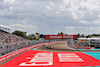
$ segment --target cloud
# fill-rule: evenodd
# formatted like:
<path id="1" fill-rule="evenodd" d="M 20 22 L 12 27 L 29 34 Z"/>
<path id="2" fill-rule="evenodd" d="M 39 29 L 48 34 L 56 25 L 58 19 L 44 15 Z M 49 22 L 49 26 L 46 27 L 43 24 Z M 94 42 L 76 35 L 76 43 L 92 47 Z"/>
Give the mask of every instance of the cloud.
<path id="1" fill-rule="evenodd" d="M 58 0 L 60 1 L 56 0 L 0 0 L 0 20 L 1 22 L 0 24 L 7 25 L 15 29 L 22 30 L 26 31 L 27 29 L 27 28 L 31 30 L 30 33 L 37 32 L 37 31 L 44 34 L 49 34 L 49 33 L 53 34 L 57 34 L 59 32 L 73 33 L 74 34 L 81 32 L 80 33 L 88 34 L 83 31 L 87 30 L 86 26 L 87 27 L 99 27 L 100 25 L 100 0 Z M 25 23 L 22 21 L 25 20 Z M 1 23 L 3 22 L 5 22 L 6 23 Z M 93 30 L 95 29 L 90 29 Z M 96 31 L 99 29 L 95 30 Z M 80 28 L 81 27 L 83 28 Z"/>
<path id="2" fill-rule="evenodd" d="M 80 20 L 82 21 L 80 22 L 85 24 L 89 22 L 85 20 Z"/>
<path id="3" fill-rule="evenodd" d="M 87 35 L 90 34 L 88 35 L 93 34 L 97 34 L 95 33 L 99 34 L 100 32 L 98 31 L 100 28 L 100 27 L 79 27 L 73 26 L 75 27 L 71 26 L 73 27 L 70 26 L 69 27 L 65 27 L 66 33 L 71 34 L 77 34 L 78 33 Z"/>
<path id="4" fill-rule="evenodd" d="M 27 32 L 28 36 L 30 34 L 36 33 L 34 32 L 38 31 L 38 28 L 35 26 L 27 24 L 13 24 L 9 25 L 9 26 L 15 29 L 12 30 L 18 30 Z"/>

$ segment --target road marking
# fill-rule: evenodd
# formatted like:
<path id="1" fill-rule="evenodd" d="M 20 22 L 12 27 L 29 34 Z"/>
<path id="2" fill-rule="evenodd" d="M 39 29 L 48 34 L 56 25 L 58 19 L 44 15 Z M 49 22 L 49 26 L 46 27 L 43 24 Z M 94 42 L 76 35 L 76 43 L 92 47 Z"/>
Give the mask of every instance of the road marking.
<path id="1" fill-rule="evenodd" d="M 84 60 L 79 57 L 79 56 L 74 53 L 58 53 L 59 61 L 62 62 L 84 62 Z"/>
<path id="2" fill-rule="evenodd" d="M 26 57 L 26 59 L 31 59 L 31 57 Z"/>
<path id="3" fill-rule="evenodd" d="M 19 65 L 20 66 L 38 66 L 49 65 L 53 65 L 53 53 L 38 53 L 34 56 L 36 57 L 34 57 L 28 62 L 24 62 Z"/>

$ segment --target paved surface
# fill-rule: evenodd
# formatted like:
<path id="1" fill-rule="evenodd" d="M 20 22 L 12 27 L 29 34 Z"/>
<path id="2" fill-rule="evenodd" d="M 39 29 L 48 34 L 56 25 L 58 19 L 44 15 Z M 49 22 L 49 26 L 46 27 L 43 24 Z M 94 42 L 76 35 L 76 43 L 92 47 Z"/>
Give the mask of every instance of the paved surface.
<path id="1" fill-rule="evenodd" d="M 21 54 L 22 55 L 20 55 L 16 57 L 15 57 L 2 65 L 0 67 L 81 67 L 79 66 L 85 67 L 89 67 L 87 66 L 92 67 L 99 67 L 100 65 L 100 52 L 72 52 L 74 51 L 64 45 L 67 43 L 56 43 L 58 44 L 53 44 L 45 46 L 44 46 L 37 48 L 37 50 L 32 50 L 26 52 Z M 54 49 L 48 49 L 45 47 L 54 47 Z M 45 51 L 42 51 L 44 48 Z M 65 52 L 60 52 L 60 51 L 64 51 Z M 41 51 L 37 51 L 40 50 L 41 50 Z"/>
<path id="2" fill-rule="evenodd" d="M 77 66 L 100 66 L 100 61 L 97 59 L 91 56 L 81 52 L 53 52 L 41 51 L 37 51 L 32 50 L 28 51 L 20 55 L 6 63 L 0 66 L 1 67 L 62 67 Z"/>
<path id="3" fill-rule="evenodd" d="M 66 46 L 66 42 L 63 43 L 51 44 L 43 46 L 37 48 L 36 50 L 43 51 L 53 51 L 66 52 L 100 52 L 100 50 L 84 50 L 86 49 L 82 50 L 77 50 L 79 49 L 74 50 Z M 49 47 L 53 48 L 54 46 L 54 49 L 50 49 L 45 47 Z"/>
<path id="4" fill-rule="evenodd" d="M 0 63 L 0 66 L 11 60 L 24 53 L 25 52 L 27 51 L 25 51 L 21 53 L 17 55 L 16 55 L 13 57 L 5 61 Z"/>

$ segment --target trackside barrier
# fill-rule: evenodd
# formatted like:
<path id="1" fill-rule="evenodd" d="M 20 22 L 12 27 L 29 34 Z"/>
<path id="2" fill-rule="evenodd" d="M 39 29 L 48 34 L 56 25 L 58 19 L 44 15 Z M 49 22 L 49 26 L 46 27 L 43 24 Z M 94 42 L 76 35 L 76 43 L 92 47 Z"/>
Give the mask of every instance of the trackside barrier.
<path id="1" fill-rule="evenodd" d="M 68 46 L 75 49 L 80 49 L 78 48 L 82 49 L 86 49 L 86 47 L 81 46 L 83 47 L 79 47 L 72 45 L 67 44 L 67 46 Z"/>
<path id="2" fill-rule="evenodd" d="M 82 49 L 86 49 L 86 47 L 84 46 L 77 47 L 76 45 L 72 44 L 71 43 L 67 41 L 67 46 L 75 49 L 80 49 L 78 48 Z"/>
<path id="3" fill-rule="evenodd" d="M 80 41 L 78 40 L 67 40 L 67 46 L 68 46 L 75 49 L 81 48 L 82 49 L 86 49 L 86 47 L 82 45 L 83 43 L 83 41 L 81 45 L 79 42 L 78 46 L 79 44 L 79 47 L 76 46 L 76 43 Z"/>
<path id="4" fill-rule="evenodd" d="M 18 50 L 9 54 L 5 55 L 1 57 L 0 58 L 0 62 L 2 62 L 18 54 L 29 49 L 30 48 L 24 48 L 19 50 Z"/>
<path id="5" fill-rule="evenodd" d="M 8 54 L 0 57 L 0 63 L 16 55 L 18 55 L 18 54 L 27 50 L 31 50 L 33 48 L 43 45 L 51 44 L 56 43 L 67 42 L 65 41 L 58 41 L 54 42 L 46 43 L 39 44 L 32 46 L 21 49 L 14 52 Z"/>

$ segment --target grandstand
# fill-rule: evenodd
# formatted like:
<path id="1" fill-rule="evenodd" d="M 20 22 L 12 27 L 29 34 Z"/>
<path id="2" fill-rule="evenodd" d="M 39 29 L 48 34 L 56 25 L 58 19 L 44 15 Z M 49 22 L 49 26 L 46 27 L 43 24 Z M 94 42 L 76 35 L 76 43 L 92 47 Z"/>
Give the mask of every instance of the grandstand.
<path id="1" fill-rule="evenodd" d="M 35 45 L 36 44 L 48 42 L 48 40 L 45 40 L 41 41 L 43 40 L 36 41 L 32 41 L 25 39 L 22 37 L 18 36 L 14 34 L 12 34 L 9 32 L 13 29 L 12 28 L 2 25 L 0 25 L 0 56 L 2 56 L 14 51 L 16 51 L 23 48 L 28 47 L 32 45 Z M 51 39 L 51 41 L 52 41 L 52 40 Z"/>
<path id="2" fill-rule="evenodd" d="M 9 32 L 13 29 L 12 28 L 2 25 L 0 25 L 0 30 L 2 31 Z"/>
<path id="3" fill-rule="evenodd" d="M 16 50 L 20 48 L 24 47 L 27 41 L 27 40 L 21 37 L 14 34 L 12 34 L 9 32 L 13 29 L 12 28 L 2 25 L 0 25 L 0 56 L 4 55 L 8 53 Z M 20 46 L 19 47 L 19 45 L 20 45 Z"/>

